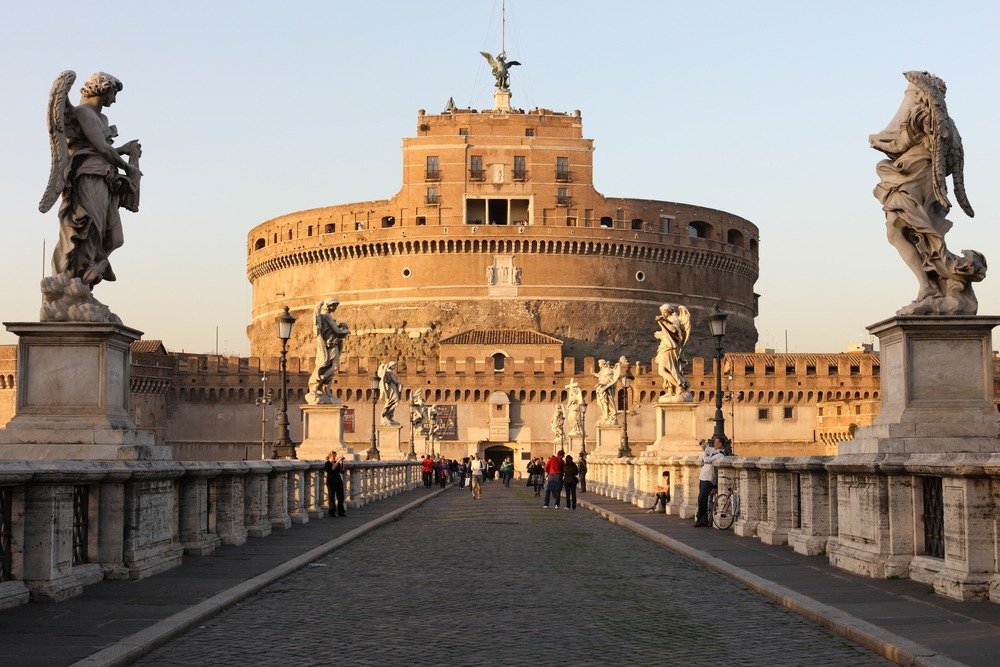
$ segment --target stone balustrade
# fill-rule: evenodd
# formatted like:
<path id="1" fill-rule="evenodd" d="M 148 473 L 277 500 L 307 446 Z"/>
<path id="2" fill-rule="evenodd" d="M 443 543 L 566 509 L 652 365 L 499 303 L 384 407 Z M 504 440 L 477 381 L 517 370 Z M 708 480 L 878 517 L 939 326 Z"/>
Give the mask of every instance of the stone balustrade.
<path id="1" fill-rule="evenodd" d="M 985 599 L 1000 603 L 1000 454 L 974 454 L 966 453 L 871 457 L 728 458 L 717 465 L 720 490 L 735 489 L 740 496 L 740 512 L 733 525 L 734 534 L 774 545 L 787 545 L 800 554 L 827 557 L 832 565 L 869 577 L 908 577 L 931 585 L 937 593 L 960 600 Z M 671 471 L 671 498 L 666 512 L 686 519 L 696 515 L 699 465 L 698 457 L 650 458 L 592 458 L 588 459 L 587 490 L 639 506 L 651 507 L 663 470 Z"/>
<path id="2" fill-rule="evenodd" d="M 35 600 L 58 601 L 80 594 L 84 586 L 105 579 L 140 579 L 179 565 L 184 554 L 209 555 L 220 545 L 242 545 L 250 537 L 258 537 L 326 516 L 326 488 L 323 461 L 270 460 L 245 462 L 101 461 L 0 461 L 0 609 Z M 345 492 L 348 506 L 356 508 L 417 487 L 421 482 L 419 461 L 346 461 Z"/>

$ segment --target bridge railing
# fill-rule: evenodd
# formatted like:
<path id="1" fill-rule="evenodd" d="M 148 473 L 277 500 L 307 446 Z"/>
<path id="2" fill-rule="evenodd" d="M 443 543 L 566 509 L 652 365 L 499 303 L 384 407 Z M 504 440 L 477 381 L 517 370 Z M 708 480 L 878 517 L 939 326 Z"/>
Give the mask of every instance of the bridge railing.
<path id="1" fill-rule="evenodd" d="M 243 545 L 249 536 L 258 537 L 326 516 L 327 497 L 323 461 L 271 460 L 246 462 L 102 461 L 0 461 L 0 609 L 35 600 L 59 601 L 81 593 L 84 586 L 102 579 L 139 579 L 179 565 L 184 554 L 210 555 L 220 545 Z M 356 508 L 417 487 L 420 481 L 420 463 L 415 461 L 346 462 L 345 493 L 348 506 Z"/>
<path id="2" fill-rule="evenodd" d="M 916 454 L 893 457 L 732 457 L 717 464 L 719 490 L 735 489 L 740 497 L 740 510 L 733 526 L 735 534 L 773 545 L 787 545 L 801 554 L 827 557 L 832 565 L 875 578 L 906 577 L 932 585 L 936 592 L 958 599 L 987 599 L 1000 603 L 1000 454 Z M 686 518 L 696 516 L 700 464 L 697 457 L 621 459 L 623 458 L 588 458 L 587 490 L 639 506 L 651 507 L 664 470 L 671 473 L 671 497 L 666 513 Z"/>

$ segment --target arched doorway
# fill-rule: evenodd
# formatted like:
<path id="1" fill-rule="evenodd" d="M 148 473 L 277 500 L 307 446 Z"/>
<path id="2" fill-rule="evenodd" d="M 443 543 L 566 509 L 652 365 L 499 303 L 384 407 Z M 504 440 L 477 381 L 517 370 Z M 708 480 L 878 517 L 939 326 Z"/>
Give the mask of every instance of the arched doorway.
<path id="1" fill-rule="evenodd" d="M 492 469 L 493 473 L 489 479 L 496 479 L 498 474 L 499 469 L 505 459 L 510 458 L 513 462 L 514 450 L 506 445 L 492 445 L 485 448 L 483 452 L 483 458 L 487 463 L 492 462 L 493 466 Z"/>

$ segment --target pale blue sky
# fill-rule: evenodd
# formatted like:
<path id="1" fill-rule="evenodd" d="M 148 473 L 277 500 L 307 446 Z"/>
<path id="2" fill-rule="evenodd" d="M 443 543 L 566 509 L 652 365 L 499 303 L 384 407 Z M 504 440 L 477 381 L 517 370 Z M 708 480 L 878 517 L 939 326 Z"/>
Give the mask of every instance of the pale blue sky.
<path id="1" fill-rule="evenodd" d="M 74 69 L 82 80 L 98 69 L 122 78 L 126 87 L 108 113 L 124 140 L 139 138 L 143 145 L 143 201 L 139 214 L 123 213 L 127 244 L 112 256 L 119 282 L 100 284 L 95 294 L 132 326 L 178 351 L 214 352 L 217 325 L 221 353 L 248 354 L 249 287 L 245 275 L 245 232 L 268 218 L 305 208 L 392 196 L 401 184 L 401 139 L 414 133 L 416 109 L 440 112 L 451 95 L 460 106 L 491 107 L 492 82 L 479 50 L 499 51 L 499 1 L 355 2 L 22 2 L 4 9 L 0 32 L 0 79 L 8 93 L 0 127 L 0 222 L 4 236 L 0 256 L 9 285 L 0 296 L 0 320 L 37 321 L 43 239 L 50 252 L 57 235 L 55 210 L 44 216 L 36 209 L 50 169 L 45 109 L 49 86 L 62 69 Z M 782 350 L 787 329 L 789 351 L 838 351 L 867 337 L 865 326 L 885 318 L 916 295 L 915 281 L 885 239 L 883 214 L 871 193 L 878 154 L 867 146 L 867 135 L 882 129 L 894 113 L 905 89 L 904 70 L 926 68 L 949 83 L 948 105 L 966 144 L 966 188 L 978 216 L 971 222 L 956 206 L 948 246 L 980 250 L 1000 273 L 1000 134 L 997 130 L 1000 4 L 991 2 L 634 2 L 509 0 L 506 51 L 524 65 L 512 72 L 513 105 L 582 111 L 585 136 L 595 139 L 595 186 L 606 195 L 664 199 L 720 208 L 748 218 L 760 227 L 760 344 Z M 990 275 L 977 288 L 981 314 L 1000 314 L 1000 275 Z"/>

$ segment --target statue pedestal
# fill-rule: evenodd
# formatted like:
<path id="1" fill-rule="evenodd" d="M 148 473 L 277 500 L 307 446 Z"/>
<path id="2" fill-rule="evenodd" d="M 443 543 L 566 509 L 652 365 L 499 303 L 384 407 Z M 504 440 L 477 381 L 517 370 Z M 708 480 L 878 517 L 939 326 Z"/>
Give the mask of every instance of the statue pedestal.
<path id="1" fill-rule="evenodd" d="M 697 405 L 690 402 L 661 402 L 656 404 L 656 440 L 640 456 L 661 458 L 665 457 L 701 455 L 702 451 L 698 437 L 698 423 L 696 417 Z"/>
<path id="2" fill-rule="evenodd" d="M 296 448 L 296 457 L 301 460 L 325 460 L 330 451 L 335 450 L 344 453 L 349 460 L 356 459 L 353 450 L 346 445 L 343 435 L 343 412 L 345 405 L 341 403 L 327 403 L 312 405 L 304 405 L 300 407 L 302 414 L 303 442 Z"/>
<path id="3" fill-rule="evenodd" d="M 18 336 L 16 401 L 15 415 L 0 433 L 0 459 L 67 460 L 170 460 L 170 447 L 156 445 L 153 432 L 137 428 L 128 411 L 130 392 L 130 344 L 141 337 L 141 332 L 119 324 L 84 322 L 41 322 L 37 323 L 4 323 L 7 329 Z"/>
<path id="4" fill-rule="evenodd" d="M 597 425 L 596 429 L 595 448 L 590 454 L 599 457 L 604 457 L 617 458 L 621 444 L 622 427 L 617 425 L 613 426 L 607 426 Z"/>
<path id="5" fill-rule="evenodd" d="M 409 443 L 407 442 L 404 449 L 401 439 L 401 425 L 381 425 L 377 427 L 379 453 L 382 460 L 391 460 L 406 459 L 409 448 Z"/>
<path id="6" fill-rule="evenodd" d="M 985 596 L 983 563 L 993 559 L 992 547 L 982 548 L 988 542 L 970 528 L 969 518 L 988 514 L 993 508 L 982 477 L 950 476 L 943 482 L 943 539 L 947 546 L 944 561 L 913 555 L 921 553 L 925 485 L 941 479 L 942 469 L 961 469 L 963 458 L 970 465 L 979 464 L 995 451 L 1000 421 L 993 404 L 992 330 L 1000 321 L 1000 317 L 900 316 L 867 327 L 880 339 L 881 413 L 871 426 L 858 429 L 854 440 L 842 443 L 826 468 L 836 477 L 837 533 L 827 549 L 831 564 L 849 571 L 877 578 L 901 576 L 932 582 L 936 591 L 962 599 Z"/>
<path id="7" fill-rule="evenodd" d="M 871 426 L 858 429 L 854 439 L 839 445 L 838 455 L 900 453 L 990 453 L 995 451 L 1000 420 L 993 403 L 992 329 L 1000 323 L 1000 317 L 909 316 L 891 318 L 867 328 L 880 339 L 881 412 Z"/>

